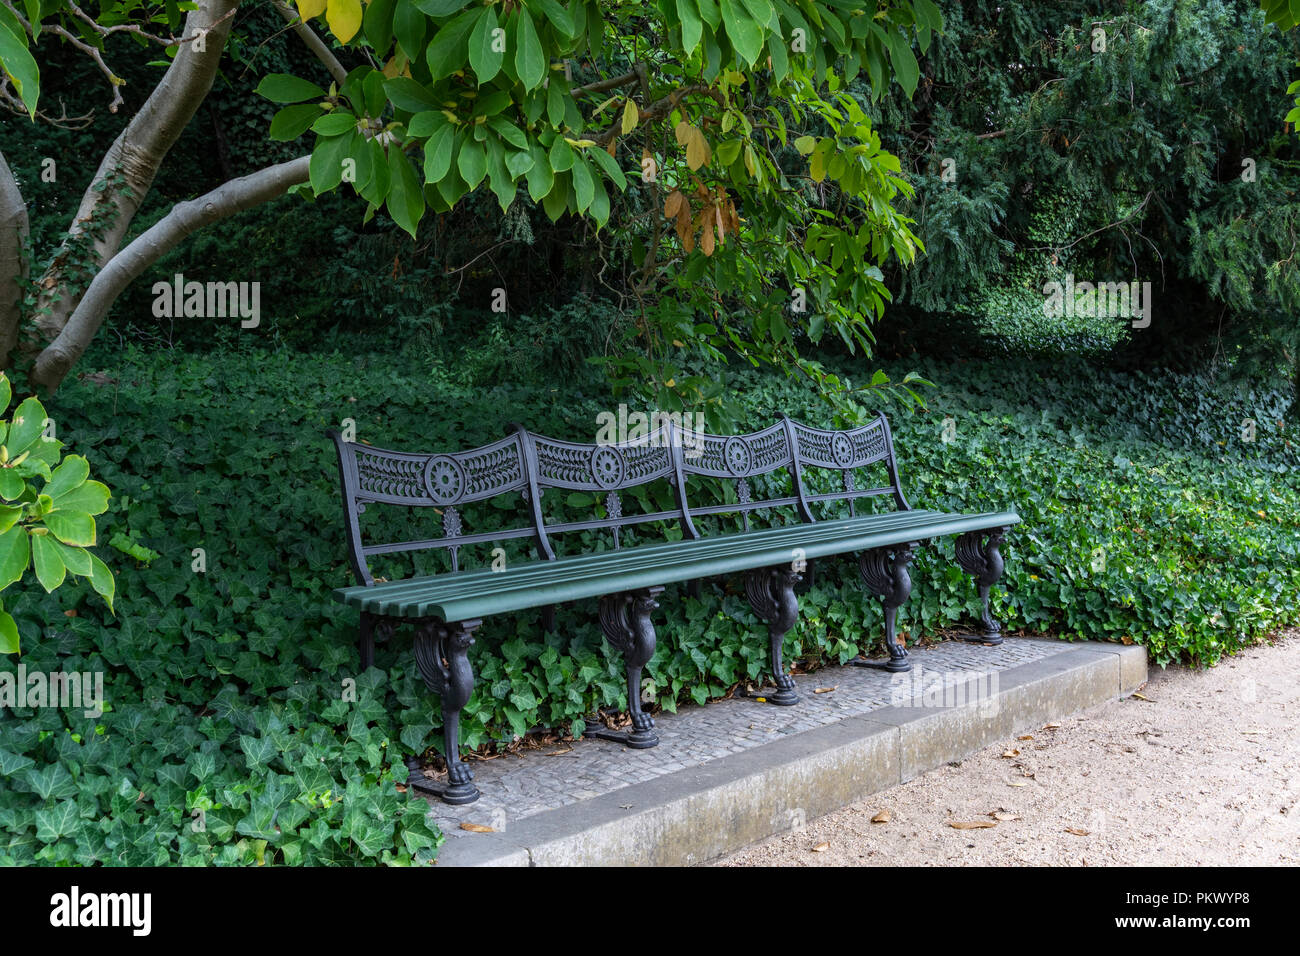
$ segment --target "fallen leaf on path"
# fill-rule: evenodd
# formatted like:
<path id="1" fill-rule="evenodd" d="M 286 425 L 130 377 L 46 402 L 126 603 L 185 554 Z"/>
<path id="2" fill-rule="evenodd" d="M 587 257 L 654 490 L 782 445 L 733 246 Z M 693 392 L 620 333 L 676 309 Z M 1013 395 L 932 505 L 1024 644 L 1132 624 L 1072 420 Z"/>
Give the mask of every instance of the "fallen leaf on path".
<path id="1" fill-rule="evenodd" d="M 955 829 L 963 830 L 993 828 L 998 824 L 994 821 L 950 821 L 949 826 Z"/>
<path id="2" fill-rule="evenodd" d="M 1064 832 L 1079 836 L 1085 836 L 1090 835 L 1089 831 L 1085 829 L 1073 827 L 1067 827 Z"/>
<path id="3" fill-rule="evenodd" d="M 1014 821 L 1022 819 L 1019 815 L 1012 812 L 1002 811 L 993 811 L 990 815 L 996 820 L 1004 822 Z"/>
<path id="4" fill-rule="evenodd" d="M 1008 749 L 1001 754 L 1001 757 L 1006 758 L 1012 758 L 1020 755 L 1020 751 L 1017 749 Z"/>
<path id="5" fill-rule="evenodd" d="M 876 823 L 886 823 L 890 821 L 891 817 L 891 813 L 889 809 L 884 809 L 871 818 L 871 822 Z"/>
<path id="6" fill-rule="evenodd" d="M 819 688 L 814 689 L 814 694 L 821 694 L 833 692 L 835 689 L 836 691 L 838 685 L 835 686 Z"/>
<path id="7" fill-rule="evenodd" d="M 1049 730 L 1052 729 L 1058 729 L 1061 725 L 1056 722 L 1052 722 L 1045 725 L 1043 729 Z"/>
<path id="8" fill-rule="evenodd" d="M 496 832 L 494 828 L 474 823 L 466 822 L 460 823 L 460 829 L 471 832 L 484 833 Z"/>
<path id="9" fill-rule="evenodd" d="M 1028 734 L 1017 737 L 1017 740 L 1023 741 L 1032 740 L 1034 739 L 1032 735 Z"/>
<path id="10" fill-rule="evenodd" d="M 1027 781 L 1023 780 L 1011 780 L 1013 781 L 1008 781 L 1008 785 L 1014 787 L 1024 787 L 1029 785 Z"/>
<path id="11" fill-rule="evenodd" d="M 1149 702 L 1154 702 L 1152 699 L 1147 697 L 1140 693 L 1135 692 L 1132 696 L 1144 701 Z"/>
<path id="12" fill-rule="evenodd" d="M 824 852 L 828 850 L 830 845 L 829 842 L 823 842 L 811 848 L 811 852 L 819 853 L 820 852 Z"/>
<path id="13" fill-rule="evenodd" d="M 565 755 L 573 752 L 573 748 L 569 748 L 564 750 L 558 750 L 549 752 L 544 755 L 548 756 L 556 756 Z"/>

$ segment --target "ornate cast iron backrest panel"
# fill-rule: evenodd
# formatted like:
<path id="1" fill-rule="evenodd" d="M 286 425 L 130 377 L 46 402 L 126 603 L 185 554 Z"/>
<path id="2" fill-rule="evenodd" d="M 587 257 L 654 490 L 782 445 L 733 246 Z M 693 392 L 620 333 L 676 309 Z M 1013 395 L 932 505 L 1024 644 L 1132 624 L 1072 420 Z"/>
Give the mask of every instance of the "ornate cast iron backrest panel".
<path id="1" fill-rule="evenodd" d="M 336 430 L 327 433 L 335 442 L 341 474 L 351 562 L 356 579 L 368 585 L 375 583 L 366 559 L 374 555 L 444 548 L 450 552 L 453 572 L 459 569 L 458 550 L 465 545 L 532 536 L 537 554 L 546 559 L 556 558 L 548 535 L 573 531 L 609 529 L 618 548 L 621 528 L 653 522 L 679 525 L 689 538 L 699 537 L 694 517 L 739 512 L 747 528 L 752 511 L 793 505 L 802 521 L 816 521 L 811 505 L 848 500 L 851 514 L 856 498 L 891 494 L 898 509 L 909 509 L 899 484 L 891 433 L 885 416 L 850 431 L 811 428 L 782 415 L 779 423 L 754 433 L 729 436 L 686 434 L 670 421 L 638 440 L 616 444 L 579 444 L 530 433 L 517 425 L 505 439 L 466 451 L 434 454 L 405 453 L 344 441 Z M 363 545 L 359 517 L 370 503 L 437 509 L 442 516 L 442 535 L 434 538 Z M 461 506 L 509 493 L 519 493 L 531 512 L 529 525 L 473 532 L 465 527 Z M 599 511 L 576 520 L 547 519 L 543 498 L 549 488 L 594 493 Z M 674 505 L 653 512 L 625 514 L 620 492 L 662 480 L 670 487 Z M 733 483 L 736 501 L 692 504 L 687 477 Z M 840 472 L 840 488 L 828 491 L 808 487 L 809 469 L 827 469 Z M 856 470 L 882 462 L 888 471 L 888 486 L 859 486 Z M 781 486 L 778 476 L 766 477 L 783 468 L 791 476 L 787 491 L 768 497 L 755 497 L 755 491 Z"/>
<path id="2" fill-rule="evenodd" d="M 343 440 L 336 430 L 327 433 L 336 443 L 342 479 L 345 516 L 354 575 L 365 584 L 373 583 L 367 558 L 377 554 L 445 548 L 450 552 L 453 570 L 459 569 L 458 552 L 464 544 L 536 535 L 534 523 L 482 533 L 469 533 L 462 512 L 463 505 L 518 491 L 527 500 L 530 480 L 526 465 L 524 444 L 518 433 L 480 447 L 453 453 L 406 453 Z M 359 518 L 371 503 L 435 509 L 441 514 L 441 536 L 370 544 L 364 542 Z"/>
<path id="3" fill-rule="evenodd" d="M 733 436 L 699 435 L 695 437 L 696 455 L 682 454 L 682 469 L 688 480 L 687 498 L 692 516 L 710 514 L 739 513 L 748 529 L 750 513 L 758 509 L 800 505 L 793 476 L 794 462 L 790 432 L 783 421 L 756 432 Z M 736 500 L 709 504 L 701 503 L 703 489 L 700 482 L 689 483 L 691 476 L 719 479 L 732 485 Z M 785 469 L 792 475 L 784 485 L 784 492 L 770 497 L 754 497 L 758 486 L 771 487 L 771 481 L 754 481 L 780 469 Z"/>
<path id="4" fill-rule="evenodd" d="M 682 440 L 681 431 L 669 422 L 643 437 L 623 443 L 578 443 L 560 440 L 533 433 L 526 434 L 537 487 L 542 498 L 548 488 L 593 493 L 604 515 L 578 518 L 560 514 L 560 505 L 542 506 L 539 522 L 544 543 L 552 533 L 609 528 L 615 548 L 620 546 L 620 530 L 625 527 L 653 522 L 682 523 L 685 519 L 677 492 L 679 474 L 674 443 Z M 655 482 L 665 479 L 673 490 L 675 505 L 672 510 L 625 513 L 620 492 Z"/>
<path id="5" fill-rule="evenodd" d="M 892 436 L 887 419 L 879 413 L 876 419 L 866 425 L 847 430 L 818 429 L 787 419 L 796 447 L 801 497 L 807 502 L 825 502 L 848 501 L 850 514 L 856 513 L 854 503 L 858 498 L 891 495 L 900 510 L 910 509 L 899 485 Z M 837 489 L 824 491 L 808 485 L 824 483 L 809 481 L 816 473 L 809 474 L 809 468 L 839 471 L 839 480 Z M 858 470 L 877 463 L 885 464 L 889 481 L 887 485 L 863 484 Z"/>

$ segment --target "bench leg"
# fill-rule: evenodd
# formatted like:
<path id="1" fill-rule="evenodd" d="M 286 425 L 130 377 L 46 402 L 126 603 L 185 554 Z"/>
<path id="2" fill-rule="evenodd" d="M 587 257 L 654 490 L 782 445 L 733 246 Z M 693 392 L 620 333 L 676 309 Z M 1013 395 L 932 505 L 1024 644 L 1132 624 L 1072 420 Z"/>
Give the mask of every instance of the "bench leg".
<path id="1" fill-rule="evenodd" d="M 660 586 L 601 597 L 599 607 L 599 616 L 602 630 L 610 644 L 622 653 L 627 683 L 627 696 L 632 725 L 631 732 L 610 731 L 596 718 L 587 720 L 583 735 L 620 742 L 632 749 L 648 749 L 659 744 L 652 717 L 643 711 L 641 699 L 641 682 L 643 669 L 655 652 L 657 639 L 650 613 L 659 606 L 654 598 L 664 590 Z"/>
<path id="2" fill-rule="evenodd" d="M 469 803 L 478 799 L 480 793 L 472 783 L 473 773 L 459 756 L 459 723 L 460 713 L 472 693 L 474 677 L 468 658 L 468 649 L 474 642 L 472 635 L 482 621 L 472 620 L 446 624 L 433 620 L 421 622 L 417 627 L 414 648 L 416 664 L 428 688 L 440 696 L 443 719 L 445 753 L 448 769 L 448 785 L 440 795 L 444 802 L 456 805 Z"/>
<path id="3" fill-rule="evenodd" d="M 982 634 L 962 639 L 994 646 L 1002 643 L 1001 626 L 991 615 L 989 595 L 991 586 L 997 582 L 1003 572 L 1004 564 L 1000 549 L 1008 528 L 1003 527 L 988 531 L 968 532 L 958 537 L 955 548 L 956 559 L 961 567 L 975 577 L 982 606 Z"/>
<path id="4" fill-rule="evenodd" d="M 800 700 L 793 679 L 787 672 L 783 660 L 783 644 L 785 635 L 797 621 L 798 609 L 794 585 L 801 580 L 801 575 L 785 565 L 776 567 L 760 568 L 747 571 L 745 579 L 746 596 L 757 615 L 768 624 L 771 662 L 776 693 L 762 696 L 767 702 L 784 706 L 796 704 Z"/>
<path id="5" fill-rule="evenodd" d="M 863 552 L 859 557 L 859 572 L 866 586 L 881 599 L 885 617 L 885 645 L 889 655 L 889 661 L 878 662 L 861 659 L 848 661 L 851 665 L 880 669 L 892 672 L 907 672 L 912 666 L 906 649 L 897 644 L 896 631 L 897 611 L 911 594 L 912 584 L 908 568 L 918 543 L 911 542 L 891 548 L 880 548 Z"/>
<path id="6" fill-rule="evenodd" d="M 374 651 L 376 642 L 383 643 L 391 638 L 394 628 L 394 622 L 388 618 L 363 611 L 360 616 L 358 647 L 360 658 L 361 669 L 366 670 L 374 664 Z"/>

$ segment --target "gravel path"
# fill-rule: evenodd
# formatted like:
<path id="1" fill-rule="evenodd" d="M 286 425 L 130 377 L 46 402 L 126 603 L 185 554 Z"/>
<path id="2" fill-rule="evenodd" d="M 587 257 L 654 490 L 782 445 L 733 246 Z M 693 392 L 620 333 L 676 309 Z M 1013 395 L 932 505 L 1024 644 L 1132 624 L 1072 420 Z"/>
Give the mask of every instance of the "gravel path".
<path id="1" fill-rule="evenodd" d="M 1206 671 L 1153 668 L 1150 681 L 1136 696 L 1102 705 L 941 768 L 721 860 L 718 865 L 1261 865 L 1300 864 L 1300 631 L 1291 631 L 1273 644 L 1254 647 Z M 981 823 L 981 828 L 954 828 L 953 823 Z"/>

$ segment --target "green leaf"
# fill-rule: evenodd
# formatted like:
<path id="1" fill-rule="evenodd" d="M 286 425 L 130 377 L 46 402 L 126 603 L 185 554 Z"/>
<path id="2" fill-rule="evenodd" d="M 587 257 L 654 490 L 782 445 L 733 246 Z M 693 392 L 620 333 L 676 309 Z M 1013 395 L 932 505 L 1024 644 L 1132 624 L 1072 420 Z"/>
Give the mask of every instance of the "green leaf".
<path id="1" fill-rule="evenodd" d="M 349 158 L 358 134 L 353 130 L 341 136 L 329 138 L 319 138 L 312 153 L 309 165 L 309 179 L 314 191 L 318 194 L 326 193 L 338 186 L 342 180 L 344 159 Z"/>
<path id="2" fill-rule="evenodd" d="M 907 96 L 911 98 L 916 89 L 919 79 L 919 66 L 908 41 L 902 34 L 894 30 L 889 30 L 887 35 L 890 47 L 890 54 L 896 75 Z"/>
<path id="3" fill-rule="evenodd" d="M 577 30 L 574 22 L 568 11 L 555 0 L 538 0 L 537 4 L 541 9 L 544 15 L 561 35 L 567 38 L 573 38 L 577 36 Z"/>
<path id="4" fill-rule="evenodd" d="M 540 86 L 546 73 L 547 60 L 542 48 L 536 28 L 526 7 L 519 7 L 518 12 L 518 30 L 515 54 L 515 65 L 520 79 L 526 90 L 533 90 Z"/>
<path id="5" fill-rule="evenodd" d="M 482 180 L 486 173 L 486 154 L 482 144 L 468 139 L 461 147 L 457 159 L 457 167 L 460 174 L 471 190 L 475 188 Z"/>
<path id="6" fill-rule="evenodd" d="M 46 413 L 41 403 L 33 396 L 22 402 L 15 411 L 6 444 L 10 457 L 15 458 L 28 449 L 43 433 Z"/>
<path id="7" fill-rule="evenodd" d="M 0 611 L 0 654 L 13 654 L 20 653 L 20 638 L 15 621 L 8 612 Z"/>
<path id="8" fill-rule="evenodd" d="M 57 842 L 60 838 L 76 834 L 80 828 L 77 803 L 72 799 L 64 799 L 47 809 L 39 809 L 35 812 L 36 838 L 46 844 Z"/>
<path id="9" fill-rule="evenodd" d="M 357 128 L 357 117 L 348 111 L 339 111 L 322 116 L 314 122 L 311 128 L 315 132 L 324 137 L 341 136 L 350 129 Z"/>
<path id="10" fill-rule="evenodd" d="M 595 195 L 595 186 L 592 174 L 585 158 L 580 157 L 574 164 L 572 169 L 573 183 L 577 200 L 577 208 L 579 212 L 585 212 L 590 205 Z"/>
<path id="11" fill-rule="evenodd" d="M 31 534 L 32 562 L 38 580 L 47 592 L 51 592 L 62 584 L 66 575 L 66 568 L 61 558 L 55 542 L 49 535 L 39 534 Z"/>
<path id="12" fill-rule="evenodd" d="M 69 455 L 64 460 L 52 473 L 50 479 L 40 492 L 53 498 L 62 496 L 81 486 L 89 478 L 89 463 L 85 457 L 78 455 Z"/>
<path id="13" fill-rule="evenodd" d="M 528 191 L 531 199 L 535 202 L 539 201 L 549 193 L 553 185 L 554 175 L 550 165 L 549 157 L 543 147 L 538 143 L 532 143 L 530 149 L 534 162 L 527 174 Z"/>
<path id="14" fill-rule="evenodd" d="M 504 33 L 499 26 L 495 12 L 487 6 L 475 25 L 468 42 L 468 55 L 470 64 L 481 86 L 491 81 L 500 71 L 505 52 Z"/>
<path id="15" fill-rule="evenodd" d="M 574 164 L 574 152 L 567 142 L 561 137 L 557 136 L 550 150 L 549 156 L 551 169 L 557 173 L 569 170 Z"/>
<path id="16" fill-rule="evenodd" d="M 387 51 L 393 39 L 393 28 L 396 0 L 370 0 L 363 17 L 363 31 L 367 39 L 376 52 L 381 55 Z"/>
<path id="17" fill-rule="evenodd" d="M 89 554 L 91 565 L 91 581 L 93 589 L 104 598 L 110 610 L 113 611 L 113 600 L 115 592 L 115 583 L 111 572 L 105 563 L 93 554 Z"/>
<path id="18" fill-rule="evenodd" d="M 393 144 L 388 152 L 391 185 L 387 200 L 387 207 L 390 215 L 396 224 L 414 238 L 425 209 L 424 197 L 410 162 L 400 148 Z"/>
<path id="19" fill-rule="evenodd" d="M 763 48 L 764 34 L 762 26 L 754 21 L 747 11 L 740 7 L 737 0 L 720 0 L 721 13 L 726 32 L 739 56 L 751 67 L 755 64 Z"/>
<path id="20" fill-rule="evenodd" d="M 89 514 L 72 511 L 52 511 L 43 517 L 43 522 L 57 539 L 66 544 L 79 547 L 86 547 L 95 545 L 95 521 Z"/>
<path id="21" fill-rule="evenodd" d="M 34 120 L 40 91 L 39 69 L 28 49 L 25 37 L 21 38 L 10 31 L 8 27 L 0 24 L 0 63 L 27 110 L 30 119 Z"/>
<path id="22" fill-rule="evenodd" d="M 326 91 L 309 81 L 287 74 L 268 74 L 259 84 L 254 92 L 276 103 L 297 103 L 312 99 L 325 99 Z"/>
<path id="23" fill-rule="evenodd" d="M 0 371 L 0 414 L 7 410 L 12 397 L 12 392 L 10 383 L 6 375 Z"/>
<path id="24" fill-rule="evenodd" d="M 431 80 L 436 81 L 463 68 L 465 63 L 470 33 L 479 17 L 486 11 L 484 7 L 465 11 L 441 27 L 434 36 L 425 53 L 426 61 L 431 73 Z"/>
<path id="25" fill-rule="evenodd" d="M 29 534 L 24 526 L 14 526 L 0 535 L 0 591 L 21 579 L 29 564 L 30 556 Z"/>
<path id="26" fill-rule="evenodd" d="M 0 506 L 0 533 L 6 532 L 15 525 L 21 517 L 24 511 L 24 507 L 20 505 L 15 506 Z"/>
<path id="27" fill-rule="evenodd" d="M 107 509 L 111 490 L 101 482 L 90 480 L 69 491 L 52 497 L 54 510 L 66 510 L 83 512 L 93 515 L 103 514 Z"/>
<path id="28" fill-rule="evenodd" d="M 385 81 L 385 90 L 390 101 L 399 109 L 414 113 L 432 109 L 440 109 L 441 105 L 435 96 L 423 85 L 408 77 L 395 77 Z"/>
<path id="29" fill-rule="evenodd" d="M 277 112 L 271 122 L 269 135 L 272 140 L 284 142 L 296 139 L 309 129 L 322 112 L 321 108 L 315 104 L 288 106 Z"/>
<path id="30" fill-rule="evenodd" d="M 0 467 L 0 496 L 7 500 L 17 500 L 27 489 L 27 485 L 23 478 L 17 474 L 13 469 Z"/>
<path id="31" fill-rule="evenodd" d="M 698 45 L 703 31 L 703 22 L 696 0 L 676 0 L 676 9 L 681 22 L 684 51 L 688 54 L 692 53 Z"/>
<path id="32" fill-rule="evenodd" d="M 59 543 L 58 548 L 60 556 L 68 570 L 75 574 L 85 577 L 90 577 L 92 573 L 91 554 L 87 551 L 80 547 Z"/>
<path id="33" fill-rule="evenodd" d="M 473 0 L 415 0 L 415 6 L 424 13 L 432 17 L 443 17 L 459 11 L 469 4 Z"/>
<path id="34" fill-rule="evenodd" d="M 449 123 L 436 129 L 425 145 L 424 173 L 426 182 L 435 184 L 443 179 L 451 167 L 455 134 L 455 128 Z"/>
<path id="35" fill-rule="evenodd" d="M 420 139 L 428 139 L 440 128 L 448 125 L 449 121 L 440 111 L 426 110 L 413 115 L 407 124 L 407 131 L 410 136 Z"/>

